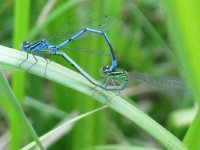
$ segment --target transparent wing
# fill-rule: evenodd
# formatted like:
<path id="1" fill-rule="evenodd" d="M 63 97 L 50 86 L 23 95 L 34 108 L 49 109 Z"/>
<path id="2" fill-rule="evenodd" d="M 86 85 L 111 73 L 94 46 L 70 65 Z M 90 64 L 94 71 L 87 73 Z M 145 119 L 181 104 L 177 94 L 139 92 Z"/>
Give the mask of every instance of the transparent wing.
<path id="1" fill-rule="evenodd" d="M 55 23 L 51 29 L 54 29 L 49 31 L 53 37 L 47 39 L 51 44 L 56 45 L 61 43 L 75 35 L 79 32 L 87 27 L 88 28 L 94 29 L 100 31 L 106 32 L 111 29 L 116 22 L 116 18 L 111 15 L 107 15 L 110 13 L 106 10 L 111 6 L 111 2 L 106 0 L 98 1 L 85 0 L 83 1 L 78 3 L 78 4 L 75 9 L 71 12 L 65 12 L 67 13 L 71 13 L 73 17 L 69 18 L 62 19 L 62 24 L 60 20 L 58 20 L 59 24 Z M 96 33 L 90 32 L 85 32 L 85 33 L 79 36 L 69 44 L 66 45 L 62 48 L 69 50 L 73 50 L 78 51 L 104 56 L 110 56 L 110 51 L 107 49 L 108 45 L 102 35 Z M 94 38 L 99 37 L 103 39 L 100 40 L 104 40 L 103 45 L 105 43 L 100 50 L 96 50 L 95 47 L 90 47 L 90 49 L 88 49 L 87 45 L 83 45 L 92 39 L 94 36 Z M 101 10 L 97 11 L 96 11 L 100 5 L 101 5 Z M 102 11 L 102 4 L 104 9 Z M 81 41 L 82 45 L 80 44 L 79 44 Z M 78 41 L 79 43 L 75 43 Z M 82 38 L 87 38 L 85 39 Z"/>
<path id="2" fill-rule="evenodd" d="M 96 54 L 96 55 L 109 57 L 109 53 L 104 52 L 106 51 L 100 50 L 93 50 L 89 49 L 77 48 L 73 47 L 65 46 L 65 49 L 79 52 L 83 52 L 91 54 Z"/>
<path id="3" fill-rule="evenodd" d="M 107 31 L 116 23 L 116 18 L 111 15 L 107 15 L 110 14 L 108 11 L 112 3 L 113 2 L 105 0 L 97 1 L 85 0 L 81 2 L 77 5 L 75 16 L 73 12 L 73 17 L 71 18 L 66 18 L 63 23 L 58 29 L 63 29 L 61 35 L 71 36 L 76 32 L 77 32 L 87 27 L 106 32 Z M 89 34 L 84 34 L 86 35 L 83 35 L 79 38 L 83 37 L 92 36 Z M 99 6 L 101 6 L 101 10 L 97 10 L 99 9 Z M 68 34 L 66 35 L 66 33 L 70 33 Z"/>
<path id="4" fill-rule="evenodd" d="M 48 38 L 48 41 L 50 41 L 50 43 L 55 44 L 53 45 L 61 43 L 75 35 L 82 30 L 84 30 L 86 27 L 89 28 L 104 32 L 110 29 L 113 25 L 115 21 L 115 18 L 112 16 L 104 15 L 106 16 L 98 17 L 99 18 L 93 17 L 93 19 L 88 21 L 88 22 L 83 23 L 83 25 L 78 27 L 74 27 L 77 29 L 72 29 L 71 29 L 70 33 L 64 34 L 64 35 L 53 38 Z M 71 46 L 68 44 L 64 46 L 65 49 L 78 51 L 85 52 L 92 54 L 94 54 L 104 56 L 109 56 L 110 52 L 107 50 L 94 50 L 82 48 L 79 48 Z M 95 36 L 100 37 L 104 40 L 105 44 L 107 44 L 105 39 L 104 38 L 102 34 L 98 34 L 93 32 L 85 32 L 74 40 L 73 43 L 77 41 L 79 41 L 79 39 L 87 38 Z M 72 23 L 66 23 L 69 24 L 74 24 Z M 92 16 L 91 14 L 90 16 Z M 76 28 L 80 28 L 78 29 Z M 94 19 L 95 18 L 97 19 Z M 72 31 L 73 30 L 75 31 Z"/>
<path id="5" fill-rule="evenodd" d="M 94 18 L 86 22 L 74 23 L 76 21 L 69 20 L 63 24 L 66 24 L 61 26 L 59 30 L 63 30 L 58 32 L 62 32 L 60 33 L 56 33 L 56 37 L 50 38 L 47 39 L 50 41 L 61 40 L 65 40 L 73 36 L 79 32 L 80 31 L 86 28 L 90 28 L 105 32 L 112 28 L 112 27 L 116 22 L 116 21 L 115 17 L 107 15 L 106 15 L 99 17 L 94 19 Z M 84 38 L 93 36 L 97 36 L 99 35 L 91 32 L 86 32 L 86 33 L 82 35 L 79 37 L 77 38 Z M 91 17 L 93 16 L 91 15 L 90 15 Z M 78 23 L 78 27 L 77 25 Z"/>
<path id="6" fill-rule="evenodd" d="M 147 84 L 152 87 L 162 91 L 165 92 L 167 92 L 173 94 L 180 94 L 184 92 L 186 92 L 187 89 L 185 81 L 183 79 L 174 77 L 157 77 L 149 75 L 144 73 L 140 73 L 135 71 L 129 73 L 129 80 L 138 80 Z"/>

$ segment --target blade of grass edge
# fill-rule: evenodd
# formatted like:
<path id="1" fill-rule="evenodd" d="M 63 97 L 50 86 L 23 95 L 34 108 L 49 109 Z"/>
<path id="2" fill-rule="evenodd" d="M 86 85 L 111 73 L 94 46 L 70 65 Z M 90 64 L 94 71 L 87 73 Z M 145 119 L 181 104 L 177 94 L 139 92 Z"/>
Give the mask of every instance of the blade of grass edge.
<path id="1" fill-rule="evenodd" d="M 106 145 L 102 145 L 91 147 L 84 149 L 85 150 L 92 150 L 90 149 L 95 150 L 162 150 L 162 149 L 147 147 L 138 146 L 134 145 L 121 144 L 117 144 L 113 145 L 110 144 Z"/>
<path id="2" fill-rule="evenodd" d="M 20 106 L 20 105 L 13 92 L 12 91 L 11 87 L 10 87 L 8 82 L 6 78 L 2 72 L 1 70 L 0 72 L 0 87 L 3 92 L 9 101 L 9 102 L 11 106 L 12 109 L 13 107 L 13 111 L 18 115 L 19 118 L 20 116 L 21 121 L 24 122 L 24 123 L 27 127 L 28 131 L 29 131 L 33 138 L 40 148 L 41 149 L 43 150 L 43 147 L 37 135 L 37 134 L 31 125 L 24 113 L 21 107 Z"/>
<path id="3" fill-rule="evenodd" d="M 40 141 L 44 144 L 43 142 L 46 142 L 44 141 L 49 139 L 47 138 L 49 138 L 58 132 L 62 131 L 62 129 L 76 122 L 77 121 L 78 121 L 83 118 L 88 116 L 101 110 L 107 108 L 107 105 L 105 105 L 101 107 L 91 111 L 85 113 L 75 117 L 76 118 L 69 119 L 57 127 L 53 129 L 47 133 L 40 137 Z M 37 145 L 36 144 L 35 142 L 32 142 L 30 143 L 21 149 L 21 150 L 25 150 L 33 148 Z M 46 146 L 45 148 L 47 148 Z"/>
<path id="4" fill-rule="evenodd" d="M 169 0 L 164 2 L 164 6 L 167 17 L 167 21 L 171 38 L 171 40 L 173 43 L 178 56 L 181 61 L 184 71 L 184 73 L 190 84 L 195 99 L 198 104 L 200 104 L 200 99 L 199 101 L 200 93 L 200 74 L 199 67 L 200 53 L 199 51 L 200 47 L 199 43 L 200 23 L 199 18 L 200 12 L 199 5 L 199 1 L 193 0 L 195 1 L 181 1 Z M 199 128 L 200 120 L 200 110 L 198 110 L 198 111 L 184 138 L 184 142 L 186 146 L 187 145 L 189 149 L 194 150 L 199 150 L 200 148 L 199 137 L 200 139 L 200 132 Z"/>

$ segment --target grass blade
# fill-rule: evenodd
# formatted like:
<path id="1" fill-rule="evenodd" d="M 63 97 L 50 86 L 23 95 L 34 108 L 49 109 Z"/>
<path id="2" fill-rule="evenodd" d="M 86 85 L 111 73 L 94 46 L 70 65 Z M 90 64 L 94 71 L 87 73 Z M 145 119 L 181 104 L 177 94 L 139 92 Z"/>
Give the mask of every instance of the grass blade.
<path id="1" fill-rule="evenodd" d="M 43 149 L 41 142 L 40 142 L 36 133 L 28 120 L 25 115 L 21 107 L 20 106 L 20 105 L 12 91 L 3 73 L 0 70 L 0 88 L 2 92 L 3 90 L 3 92 L 9 101 L 9 103 L 15 114 L 18 114 L 18 116 L 21 120 L 27 127 L 28 131 L 29 131 L 33 138 L 41 149 Z"/>
<path id="2" fill-rule="evenodd" d="M 85 117 L 101 110 L 108 107 L 107 106 L 107 105 L 101 107 L 86 113 L 80 115 L 71 119 L 67 119 L 67 121 L 66 121 L 54 129 L 44 135 L 40 137 L 40 139 L 43 143 L 44 145 L 49 146 L 44 143 L 48 143 L 48 139 L 50 139 L 52 137 L 58 136 L 58 138 L 63 135 L 66 131 L 65 131 L 67 126 L 67 131 L 70 130 L 73 124 L 74 123 Z M 25 150 L 33 148 L 37 145 L 36 144 L 35 142 L 32 142 L 23 148 L 21 149 L 24 150 Z M 74 114 L 71 115 L 74 116 Z M 47 148 L 46 146 L 45 148 Z"/>
<path id="3" fill-rule="evenodd" d="M 15 9 L 14 12 L 14 23 L 13 23 L 15 27 L 13 31 L 13 46 L 14 48 L 18 48 L 22 40 L 27 37 L 29 20 L 30 2 L 29 0 L 16 0 L 14 4 Z M 13 125 L 11 122 L 10 131 L 12 136 L 11 137 L 10 148 L 13 149 L 18 149 L 20 148 L 20 144 L 23 138 L 23 131 L 22 133 L 23 127 L 19 124 L 21 123 L 16 120 L 18 118 L 17 113 L 13 112 L 15 113 L 11 114 Z M 12 88 L 15 95 L 20 104 L 23 105 L 23 101 L 25 85 L 25 74 L 21 72 L 14 72 L 12 78 Z"/>
<path id="4" fill-rule="evenodd" d="M 164 2 L 164 4 L 167 16 L 168 26 L 170 33 L 171 39 L 175 47 L 176 52 L 178 57 L 181 62 L 183 67 L 183 71 L 190 84 L 192 89 L 193 95 L 198 104 L 200 104 L 200 98 L 199 100 L 200 94 L 200 74 L 199 67 L 198 63 L 200 59 L 200 50 L 199 37 L 200 29 L 199 31 L 200 22 L 199 18 L 200 12 L 199 5 L 199 1 L 196 0 L 192 1 L 183 1 L 169 0 Z M 189 149 L 200 149 L 200 145 L 199 141 L 200 137 L 199 127 L 200 121 L 200 112 L 198 109 L 198 111 L 195 118 L 188 131 L 184 139 L 184 143 L 188 146 Z"/>

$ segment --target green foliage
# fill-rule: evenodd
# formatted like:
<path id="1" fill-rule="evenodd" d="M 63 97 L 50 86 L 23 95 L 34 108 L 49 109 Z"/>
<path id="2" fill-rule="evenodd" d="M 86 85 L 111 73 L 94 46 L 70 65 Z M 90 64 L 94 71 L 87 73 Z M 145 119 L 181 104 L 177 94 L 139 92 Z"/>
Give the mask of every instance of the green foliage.
<path id="1" fill-rule="evenodd" d="M 7 47 L 0 46 L 0 68 L 5 74 L 12 87 L 14 96 L 1 72 L 1 84 L 0 98 L 2 99 L 0 107 L 0 136 L 9 131 L 11 135 L 10 149 L 18 149 L 25 146 L 32 141 L 31 136 L 40 145 L 36 133 L 40 136 L 50 133 L 54 136 L 50 149 L 69 149 L 73 150 L 86 149 L 173 149 L 189 149 L 196 150 L 200 149 L 199 140 L 200 136 L 199 127 L 199 111 L 190 116 L 190 112 L 196 112 L 193 102 L 193 96 L 196 103 L 199 104 L 199 96 L 200 83 L 198 62 L 199 58 L 199 18 L 200 10 L 197 0 L 189 1 L 166 0 L 162 2 L 154 0 L 140 0 L 136 1 L 128 0 L 118 0 L 114 1 L 100 0 L 93 1 L 89 0 L 78 0 L 40 1 L 16 0 L 13 4 L 12 0 L 3 0 L 0 7 L 1 26 L 0 44 Z M 104 15 L 110 15 L 116 17 L 116 23 L 106 32 L 113 46 L 117 59 L 119 68 L 129 71 L 135 70 L 157 76 L 182 76 L 188 83 L 188 93 L 180 96 L 169 95 L 157 92 L 147 85 L 135 83 L 129 85 L 119 96 L 114 93 L 97 88 L 91 89 L 93 85 L 80 75 L 72 71 L 74 68 L 61 58 L 52 56 L 47 68 L 47 78 L 44 77 L 44 69 L 47 63 L 43 58 L 37 57 L 39 62 L 26 73 L 27 68 L 35 61 L 31 55 L 26 63 L 24 63 L 19 71 L 18 65 L 26 58 L 26 53 L 6 48 L 11 47 L 18 49 L 21 42 L 28 39 L 33 42 L 41 38 L 47 38 L 55 45 L 67 37 L 67 33 L 84 27 L 84 23 L 90 20 L 96 21 Z M 64 51 L 95 79 L 103 82 L 99 69 L 104 65 L 110 64 L 110 58 L 86 53 L 79 53 L 72 50 L 64 49 Z M 72 128 L 71 132 L 62 134 L 57 138 L 54 128 L 75 110 L 82 114 L 97 108 L 103 104 L 107 104 L 109 109 L 95 113 L 78 121 Z M 84 38 L 80 38 L 72 42 L 69 46 L 75 48 L 109 51 L 103 38 L 99 36 L 91 36 Z M 22 107 L 29 119 L 29 123 L 22 111 Z M 28 133 L 22 132 L 28 124 Z M 56 42 L 50 38 L 55 37 Z M 188 122 L 183 122 L 184 117 Z M 4 121 L 9 119 L 9 124 Z M 56 36 L 65 35 L 61 38 Z M 30 121 L 33 127 L 30 127 Z"/>
<path id="2" fill-rule="evenodd" d="M 172 0 L 167 2 L 166 3 L 166 10 L 170 10 L 171 11 L 166 11 L 168 18 L 168 23 L 171 35 L 172 40 L 178 57 L 182 65 L 183 70 L 186 77 L 191 86 L 192 91 L 195 99 L 198 104 L 199 104 L 199 100 L 200 92 L 199 94 L 200 86 L 200 75 L 198 62 L 200 58 L 200 54 L 199 49 L 200 49 L 199 40 L 199 30 L 200 22 L 198 18 L 200 11 L 198 5 L 198 1 L 194 1 L 188 2 L 190 1 L 180 2 Z M 189 149 L 193 150 L 200 149 L 199 138 L 200 138 L 200 134 L 199 129 L 200 120 L 199 118 L 200 114 L 199 109 L 190 127 L 184 138 L 184 142 Z"/>
<path id="3" fill-rule="evenodd" d="M 43 149 L 42 144 L 41 144 L 35 131 L 32 127 L 30 123 L 24 113 L 12 91 L 5 77 L 1 71 L 0 74 L 0 86 L 1 90 L 5 95 L 8 101 L 5 102 L 7 107 L 10 112 L 8 113 L 10 121 L 13 124 L 17 122 L 13 122 L 13 119 L 18 122 L 23 122 L 23 125 L 26 126 L 31 135 L 40 148 Z M 17 117 L 18 118 L 13 118 L 12 114 L 18 114 Z M 16 147 L 13 147 L 13 149 L 16 149 Z"/>
<path id="4" fill-rule="evenodd" d="M 13 30 L 13 46 L 14 48 L 18 48 L 19 45 L 23 39 L 27 38 L 28 32 L 29 20 L 29 16 L 30 4 L 29 0 L 17 0 L 15 1 L 14 10 L 14 23 L 15 27 Z M 12 83 L 12 87 L 15 94 L 19 102 L 23 107 L 23 99 L 25 92 L 25 75 L 23 72 L 19 72 L 17 71 L 13 73 Z M 12 149 L 19 149 L 20 147 L 22 131 L 21 129 L 23 128 L 17 120 L 18 117 L 16 113 L 13 113 L 11 116 L 13 117 L 10 128 L 12 135 L 10 147 Z M 20 21 L 23 20 L 25 21 Z"/>

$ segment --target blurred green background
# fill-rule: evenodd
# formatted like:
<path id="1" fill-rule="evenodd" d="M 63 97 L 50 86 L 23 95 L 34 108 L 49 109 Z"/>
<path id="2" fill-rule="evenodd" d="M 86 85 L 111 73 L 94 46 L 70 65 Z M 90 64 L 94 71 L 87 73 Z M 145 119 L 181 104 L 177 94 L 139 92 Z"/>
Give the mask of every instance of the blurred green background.
<path id="1" fill-rule="evenodd" d="M 180 42 L 190 37 L 189 32 L 180 34 L 177 28 L 180 27 L 180 31 L 184 30 L 186 25 L 183 20 L 184 13 L 180 11 L 179 2 L 171 0 L 167 2 L 161 2 L 157 0 L 114 0 L 116 1 L 100 0 L 95 1 L 89 0 L 42 0 L 18 0 L 14 1 L 10 0 L 1 0 L 0 11 L 0 44 L 2 45 L 19 49 L 21 43 L 25 40 L 36 41 L 42 38 L 50 39 L 55 37 L 55 43 L 60 42 L 59 35 L 65 35 L 70 32 L 84 27 L 84 22 L 91 20 L 98 23 L 98 19 L 105 15 L 113 16 L 116 19 L 105 22 L 110 29 L 106 31 L 114 49 L 118 63 L 118 67 L 128 71 L 135 70 L 157 76 L 171 76 L 182 77 L 188 80 L 191 85 L 193 93 L 196 93 L 195 98 L 198 98 L 198 72 L 195 77 L 195 68 L 191 69 L 193 66 L 186 63 L 184 58 L 191 62 L 189 56 L 195 59 L 199 56 L 195 51 L 187 52 L 183 50 L 182 52 L 176 49 L 184 47 L 188 50 L 187 43 Z M 89 97 L 71 89 L 57 84 L 40 77 L 15 69 L 11 70 L 5 72 L 19 101 L 39 136 L 44 134 L 49 131 L 74 111 L 76 110 L 82 113 L 95 109 L 101 105 Z M 161 148 L 163 147 L 130 121 L 113 111 L 106 109 L 83 119 L 73 126 L 73 128 L 61 138 L 48 148 L 58 150 L 64 149 L 77 150 L 86 148 L 93 149 L 92 147 L 102 145 L 114 145 L 135 146 Z M 136 102 L 139 108 L 171 132 L 181 140 L 183 139 L 190 123 L 193 118 L 196 111 L 191 92 L 175 95 L 159 91 L 152 90 L 152 88 L 141 83 L 127 86 L 129 87 L 120 93 L 128 97 Z M 31 141 L 31 137 L 23 131 L 23 125 L 17 122 L 11 126 L 7 120 L 7 116 L 8 110 L 5 106 L 1 106 L 0 117 L 0 138 L 8 138 L 7 133 L 12 137 L 9 143 L 4 139 L 0 146 L 4 144 L 12 149 L 18 149 Z M 84 53 L 66 49 L 64 51 L 68 54 L 90 74 L 96 79 L 101 80 L 99 69 L 106 64 L 110 64 L 110 57 L 104 57 L 92 54 Z M 70 46 L 74 48 L 78 48 L 109 51 L 109 50 L 103 38 L 99 36 L 89 36 L 85 38 L 80 38 Z M 65 60 L 53 56 L 48 58 L 73 69 Z M 191 3 L 191 8 L 195 7 L 195 3 Z M 17 118 L 17 114 L 13 114 L 13 119 Z M 193 43 L 188 46 L 192 47 L 196 40 L 194 39 Z M 187 72 L 193 71 L 192 75 Z M 46 109 L 49 105 L 51 109 Z"/>

